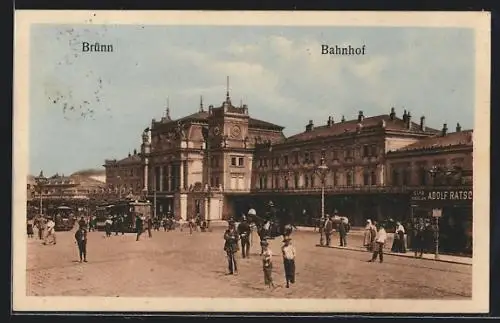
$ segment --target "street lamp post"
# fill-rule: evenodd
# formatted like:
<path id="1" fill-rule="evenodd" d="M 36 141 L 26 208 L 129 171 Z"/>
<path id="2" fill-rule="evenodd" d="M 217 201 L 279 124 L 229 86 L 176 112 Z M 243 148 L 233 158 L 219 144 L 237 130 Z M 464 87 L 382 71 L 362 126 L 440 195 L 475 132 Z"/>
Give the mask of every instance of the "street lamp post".
<path id="1" fill-rule="evenodd" d="M 42 170 L 37 178 L 35 178 L 35 180 L 39 189 L 40 195 L 40 204 L 39 208 L 40 212 L 40 216 L 43 216 L 43 187 L 46 183 L 47 182 L 47 178 L 43 175 L 43 170 Z"/>
<path id="2" fill-rule="evenodd" d="M 434 234 L 435 240 L 435 251 L 434 255 L 435 259 L 439 259 L 439 216 L 436 216 L 433 210 L 433 216 L 435 219 L 435 236 Z M 433 166 L 429 171 L 430 174 L 433 180 L 433 186 L 436 186 L 436 178 L 437 174 L 442 171 L 436 166 Z"/>
<path id="3" fill-rule="evenodd" d="M 325 159 L 323 154 L 320 161 L 320 165 L 318 166 L 316 170 L 320 177 L 321 181 L 321 215 L 323 219 L 325 215 L 325 192 L 324 194 L 325 188 L 325 180 L 326 174 L 328 170 L 328 166 L 325 163 Z"/>

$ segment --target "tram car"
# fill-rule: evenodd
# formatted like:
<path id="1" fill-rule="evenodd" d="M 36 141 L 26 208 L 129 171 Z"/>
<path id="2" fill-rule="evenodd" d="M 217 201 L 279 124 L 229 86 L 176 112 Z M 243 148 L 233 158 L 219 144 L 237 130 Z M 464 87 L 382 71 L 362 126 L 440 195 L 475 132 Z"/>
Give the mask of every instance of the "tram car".
<path id="1" fill-rule="evenodd" d="M 105 227 L 105 221 L 108 219 L 113 219 L 120 216 L 124 222 L 123 225 L 125 229 L 125 232 L 131 233 L 136 231 L 135 225 L 137 216 L 141 216 L 147 219 L 152 216 L 152 205 L 149 201 L 127 200 L 122 200 L 109 204 L 99 206 L 96 211 L 97 223 L 96 229 L 99 231 L 104 231 Z"/>
<path id="2" fill-rule="evenodd" d="M 76 220 L 74 216 L 73 210 L 71 207 L 65 206 L 61 206 L 56 209 L 55 220 L 55 231 L 70 231 L 74 228 Z"/>

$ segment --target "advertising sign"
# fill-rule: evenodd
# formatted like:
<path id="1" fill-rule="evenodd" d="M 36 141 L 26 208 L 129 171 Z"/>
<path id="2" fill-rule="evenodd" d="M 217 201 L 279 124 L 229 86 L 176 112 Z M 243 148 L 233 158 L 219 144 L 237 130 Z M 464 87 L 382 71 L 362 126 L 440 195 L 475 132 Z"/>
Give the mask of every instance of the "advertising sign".
<path id="1" fill-rule="evenodd" d="M 437 205 L 445 203 L 446 204 L 455 204 L 472 203 L 473 197 L 473 193 L 472 189 L 459 189 L 455 190 L 433 189 L 427 189 L 423 190 L 418 190 L 412 191 L 410 197 L 412 204 L 429 203 L 434 203 Z"/>

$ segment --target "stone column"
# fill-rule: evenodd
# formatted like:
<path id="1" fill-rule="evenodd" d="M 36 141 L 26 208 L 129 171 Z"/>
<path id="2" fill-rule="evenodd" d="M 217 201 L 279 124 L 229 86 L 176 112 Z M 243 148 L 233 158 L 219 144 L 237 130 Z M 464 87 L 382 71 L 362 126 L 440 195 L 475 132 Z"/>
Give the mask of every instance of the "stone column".
<path id="1" fill-rule="evenodd" d="M 148 158 L 145 158 L 144 163 L 144 186 L 143 190 L 147 192 L 148 190 L 149 173 L 148 168 L 149 161 Z"/>
<path id="2" fill-rule="evenodd" d="M 159 191 L 164 191 L 163 182 L 164 175 L 163 172 L 163 167 L 165 167 L 161 165 L 159 166 L 160 168 L 160 181 L 159 185 L 160 183 Z"/>
<path id="3" fill-rule="evenodd" d="M 167 183 L 168 187 L 168 191 L 172 191 L 172 166 L 169 162 L 168 166 Z"/>
<path id="4" fill-rule="evenodd" d="M 181 191 L 184 187 L 184 161 L 181 161 L 179 167 L 179 174 L 180 186 L 179 184 Z"/>
<path id="5" fill-rule="evenodd" d="M 377 174 L 379 185 L 383 186 L 386 183 L 385 178 L 385 172 L 384 168 L 385 168 L 383 164 L 378 164 L 377 167 Z"/>

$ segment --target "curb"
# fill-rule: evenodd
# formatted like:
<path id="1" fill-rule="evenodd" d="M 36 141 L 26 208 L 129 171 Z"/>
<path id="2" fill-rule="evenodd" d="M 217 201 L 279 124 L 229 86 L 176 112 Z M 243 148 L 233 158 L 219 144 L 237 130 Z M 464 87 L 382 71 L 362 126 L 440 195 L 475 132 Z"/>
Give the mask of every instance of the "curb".
<path id="1" fill-rule="evenodd" d="M 436 259 L 424 258 L 417 258 L 410 256 L 406 256 L 406 255 L 388 252 L 383 252 L 384 255 L 414 259 L 425 260 L 429 261 L 442 262 L 456 264 L 463 265 L 472 266 L 472 264 L 451 260 Z M 321 248 L 325 248 L 340 249 L 345 250 L 362 252 L 367 253 L 371 253 L 371 252 L 364 250 L 358 249 L 348 248 L 333 246 L 322 246 L 318 244 L 314 246 Z"/>

